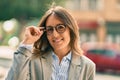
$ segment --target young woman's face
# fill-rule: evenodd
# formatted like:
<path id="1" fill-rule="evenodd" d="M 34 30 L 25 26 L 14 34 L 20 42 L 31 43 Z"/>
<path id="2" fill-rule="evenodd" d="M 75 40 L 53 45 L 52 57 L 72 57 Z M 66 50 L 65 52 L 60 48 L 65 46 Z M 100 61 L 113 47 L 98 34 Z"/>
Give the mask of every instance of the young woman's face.
<path id="1" fill-rule="evenodd" d="M 50 16 L 49 16 L 46 22 L 46 31 L 48 40 L 50 44 L 56 52 L 57 51 L 61 50 L 59 51 L 64 50 L 62 51 L 66 50 L 69 50 L 70 48 L 70 44 L 69 46 L 70 40 L 70 31 L 68 27 L 63 24 L 65 23 L 62 22 L 53 15 L 52 15 Z"/>

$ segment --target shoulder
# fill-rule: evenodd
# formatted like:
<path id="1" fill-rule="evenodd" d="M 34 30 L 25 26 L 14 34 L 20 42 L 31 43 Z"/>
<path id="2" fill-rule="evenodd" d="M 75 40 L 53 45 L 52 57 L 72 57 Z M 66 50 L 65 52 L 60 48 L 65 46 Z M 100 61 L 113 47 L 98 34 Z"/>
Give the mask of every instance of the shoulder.
<path id="1" fill-rule="evenodd" d="M 77 65 L 81 65 L 82 67 L 85 66 L 83 67 L 87 66 L 91 66 L 95 67 L 95 63 L 87 57 L 84 55 L 73 54 L 72 57 L 72 63 Z"/>
<path id="2" fill-rule="evenodd" d="M 86 80 L 94 80 L 95 75 L 96 71 L 96 67 L 94 62 L 87 57 L 83 55 L 84 56 L 80 56 L 81 66 L 81 71 L 82 69 L 81 73 L 83 73 L 85 77 L 83 77 L 88 79 Z"/>
<path id="3" fill-rule="evenodd" d="M 95 63 L 87 57 L 83 55 L 81 56 L 80 57 L 80 58 L 82 65 L 87 66 L 91 67 L 89 66 L 94 67 L 95 67 Z"/>

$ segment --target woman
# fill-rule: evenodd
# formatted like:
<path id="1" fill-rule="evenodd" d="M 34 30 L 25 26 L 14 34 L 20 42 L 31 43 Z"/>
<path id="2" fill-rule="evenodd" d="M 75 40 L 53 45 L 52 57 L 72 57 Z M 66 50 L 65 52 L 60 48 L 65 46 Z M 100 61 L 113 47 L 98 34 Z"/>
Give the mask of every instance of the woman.
<path id="1" fill-rule="evenodd" d="M 28 27 L 27 28 L 25 32 L 25 38 L 20 45 L 14 55 L 14 61 L 12 66 L 10 70 L 6 79 L 7 80 L 94 80 L 95 72 L 95 64 L 90 60 L 82 54 L 82 51 L 79 45 L 79 30 L 77 25 L 75 21 L 71 15 L 69 14 L 67 10 L 59 6 L 54 7 L 50 8 L 42 18 L 40 21 L 39 27 L 30 26 Z M 29 45 L 32 45 L 33 43 L 33 48 Z"/>

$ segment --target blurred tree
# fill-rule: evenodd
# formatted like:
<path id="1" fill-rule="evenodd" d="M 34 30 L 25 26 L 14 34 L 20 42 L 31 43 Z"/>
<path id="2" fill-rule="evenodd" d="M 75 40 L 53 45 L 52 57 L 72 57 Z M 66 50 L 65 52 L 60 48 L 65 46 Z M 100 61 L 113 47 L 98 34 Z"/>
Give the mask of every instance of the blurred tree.
<path id="1" fill-rule="evenodd" d="M 7 19 L 15 18 L 19 20 L 24 19 L 30 19 L 36 17 L 41 17 L 47 9 L 53 2 L 54 1 L 58 6 L 58 4 L 60 5 L 64 3 L 64 0 L 0 0 L 0 20 L 9 20 Z"/>
<path id="2" fill-rule="evenodd" d="M 16 36 L 20 38 L 21 40 L 21 34 L 25 27 L 27 23 L 31 24 L 32 25 L 36 24 L 37 26 L 37 22 L 38 24 L 40 18 L 42 17 L 46 10 L 50 7 L 53 2 L 55 2 L 57 6 L 58 5 L 64 5 L 64 2 L 66 1 L 62 0 L 0 0 L 0 22 L 3 22 L 1 23 L 0 24 L 0 45 L 8 45 L 8 41 L 13 37 Z M 3 23 L 7 21 L 12 21 L 10 20 L 15 19 L 17 21 L 18 21 L 17 27 L 16 25 L 14 29 L 11 33 L 10 31 L 9 33 L 3 30 Z"/>

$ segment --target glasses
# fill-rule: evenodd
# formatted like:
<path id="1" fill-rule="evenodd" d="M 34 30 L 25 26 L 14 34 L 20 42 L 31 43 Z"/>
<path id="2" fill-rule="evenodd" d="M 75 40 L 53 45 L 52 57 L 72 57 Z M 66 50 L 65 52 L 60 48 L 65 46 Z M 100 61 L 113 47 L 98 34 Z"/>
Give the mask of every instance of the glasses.
<path id="1" fill-rule="evenodd" d="M 53 34 L 54 30 L 55 29 L 59 34 L 60 32 L 60 34 L 65 32 L 66 28 L 66 25 L 62 24 L 60 24 L 56 26 L 55 27 L 51 26 L 46 27 L 46 31 L 47 35 L 49 35 Z"/>

